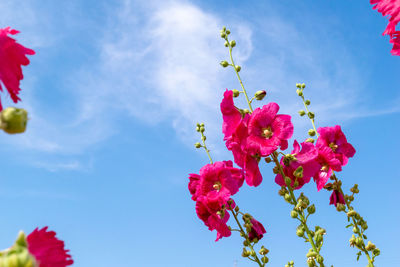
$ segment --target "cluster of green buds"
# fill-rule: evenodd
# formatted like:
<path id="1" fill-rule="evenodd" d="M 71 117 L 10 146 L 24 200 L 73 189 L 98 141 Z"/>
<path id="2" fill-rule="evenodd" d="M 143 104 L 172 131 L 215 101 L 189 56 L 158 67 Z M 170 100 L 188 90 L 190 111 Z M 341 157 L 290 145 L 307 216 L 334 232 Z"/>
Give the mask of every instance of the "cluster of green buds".
<path id="1" fill-rule="evenodd" d="M 17 239 L 14 245 L 10 248 L 0 252 L 0 267 L 37 267 L 39 266 L 36 261 L 34 257 L 28 252 L 27 244 L 25 234 L 21 231 L 19 234 Z"/>
<path id="2" fill-rule="evenodd" d="M 314 123 L 315 113 L 310 111 L 309 108 L 311 101 L 307 99 L 305 99 L 304 94 L 303 92 L 306 86 L 303 82 L 302 84 L 299 83 L 296 84 L 297 89 L 296 92 L 302 99 L 305 109 L 306 110 L 299 110 L 298 112 L 300 116 L 304 116 L 307 115 L 310 120 L 311 120 L 314 127 L 314 129 L 312 129 L 308 130 L 308 135 L 311 137 L 307 139 L 306 142 L 309 142 L 314 143 L 314 141 L 315 141 L 313 137 L 317 134 Z"/>
<path id="3" fill-rule="evenodd" d="M 313 267 L 317 266 L 317 263 L 321 265 L 319 266 L 323 265 L 323 257 L 316 252 L 312 249 L 310 249 L 308 253 L 306 255 L 307 259 L 307 263 L 309 267 Z"/>
<path id="4" fill-rule="evenodd" d="M 28 120 L 28 114 L 26 110 L 24 109 L 17 108 L 13 107 L 7 107 L 0 112 L 0 129 L 9 134 L 14 134 L 21 133 L 25 132 Z"/>
<path id="5" fill-rule="evenodd" d="M 230 30 L 226 29 L 226 27 L 224 27 L 220 30 L 220 34 L 221 38 L 225 40 L 225 44 L 224 42 L 225 47 L 228 47 L 231 52 L 236 45 L 236 41 L 234 40 L 229 41 L 228 37 L 230 33 Z M 228 61 L 224 60 L 220 62 L 220 65 L 225 68 L 226 67 L 230 66 L 234 67 L 234 68 L 236 72 L 240 72 L 241 68 L 241 66 L 237 65 L 232 64 L 234 63 L 229 63 Z"/>
<path id="6" fill-rule="evenodd" d="M 196 131 L 200 133 L 201 135 L 201 140 L 204 142 L 206 140 L 206 136 L 204 134 L 205 130 L 205 126 L 204 123 L 197 123 L 196 127 Z M 197 148 L 205 147 L 201 144 L 202 143 L 197 142 L 195 144 L 196 149 Z"/>
<path id="7" fill-rule="evenodd" d="M 291 261 L 289 262 L 284 266 L 287 267 L 294 267 L 294 261 Z"/>

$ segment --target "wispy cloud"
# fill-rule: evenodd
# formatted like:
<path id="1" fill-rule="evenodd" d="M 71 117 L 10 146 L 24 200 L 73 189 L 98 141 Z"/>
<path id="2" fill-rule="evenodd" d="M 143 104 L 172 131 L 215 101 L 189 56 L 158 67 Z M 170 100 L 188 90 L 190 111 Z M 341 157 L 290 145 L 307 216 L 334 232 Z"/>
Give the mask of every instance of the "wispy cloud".
<path id="1" fill-rule="evenodd" d="M 28 132 L 18 138 L 4 137 L 2 142 L 17 145 L 21 148 L 54 155 L 72 155 L 70 159 L 61 161 L 57 158 L 52 162 L 33 161 L 33 165 L 53 171 L 64 170 L 79 170 L 81 165 L 74 157 L 114 135 L 119 131 L 118 123 L 123 119 L 133 123 L 138 120 L 155 125 L 167 119 L 185 144 L 192 144 L 195 138 L 193 127 L 197 121 L 206 121 L 210 143 L 221 145 L 219 104 L 224 88 L 237 88 L 238 84 L 232 71 L 221 68 L 217 62 L 228 57 L 227 51 L 218 35 L 219 29 L 225 24 L 229 25 L 238 44 L 234 51 L 237 62 L 243 66 L 243 78 L 250 91 L 267 89 L 269 99 L 280 103 L 284 112 L 295 114 L 301 105 L 295 93 L 294 83 L 304 81 L 308 83 L 306 94 L 312 97 L 313 108 L 325 122 L 335 121 L 339 115 L 341 119 L 352 119 L 357 117 L 398 112 L 396 108 L 365 112 L 361 92 L 365 85 L 353 58 L 340 39 L 321 38 L 319 28 L 301 29 L 293 22 L 271 12 L 259 20 L 248 21 L 234 13 L 235 20 L 223 19 L 222 14 L 208 12 L 187 1 L 161 1 L 156 4 L 131 0 L 125 0 L 107 9 L 105 23 L 100 27 L 93 24 L 91 29 L 97 37 L 91 48 L 97 51 L 96 56 L 82 62 L 82 68 L 69 70 L 57 84 L 62 92 L 68 92 L 69 110 L 59 109 L 57 115 L 42 108 L 43 102 L 33 93 L 37 79 L 26 79 L 25 86 L 32 89 L 24 95 L 24 103 L 30 111 L 31 119 Z M 66 31 L 51 42 L 45 40 L 58 30 L 49 26 L 43 29 L 43 25 L 50 23 L 52 18 L 33 1 L 29 1 L 18 10 L 14 1 L 1 1 L 0 8 L 5 11 L 17 10 L 17 12 L 5 12 L 0 23 L 14 24 L 27 29 L 24 37 L 39 47 L 61 45 L 59 38 L 68 38 L 70 33 Z M 294 118 L 299 127 L 305 127 L 306 121 Z M 74 28 L 78 25 L 77 20 L 81 18 L 74 15 Z M 253 36 L 253 29 L 257 29 L 257 35 Z M 72 5 L 71 10 L 78 7 Z"/>

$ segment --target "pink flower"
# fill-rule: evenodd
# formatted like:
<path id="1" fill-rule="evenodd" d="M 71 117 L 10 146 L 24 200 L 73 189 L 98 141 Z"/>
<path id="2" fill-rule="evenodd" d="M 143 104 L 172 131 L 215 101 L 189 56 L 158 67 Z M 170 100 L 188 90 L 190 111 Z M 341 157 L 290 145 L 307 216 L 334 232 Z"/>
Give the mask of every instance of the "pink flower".
<path id="1" fill-rule="evenodd" d="M 346 138 L 339 125 L 332 127 L 321 127 L 317 130 L 320 135 L 316 143 L 316 145 L 319 149 L 323 147 L 329 147 L 334 153 L 336 158 L 341 162 L 342 166 L 346 165 L 348 161 L 348 158 L 353 157 L 356 151 L 352 145 L 348 143 Z"/>
<path id="2" fill-rule="evenodd" d="M 226 90 L 224 94 L 224 97 L 220 105 L 221 111 L 223 116 L 223 120 L 222 131 L 224 135 L 224 140 L 227 140 L 235 131 L 240 122 L 241 122 L 242 116 L 238 109 L 234 106 L 233 97 L 233 91 L 231 90 Z"/>
<path id="3" fill-rule="evenodd" d="M 228 237 L 231 235 L 231 231 L 226 223 L 229 219 L 229 214 L 226 210 L 227 203 L 226 199 L 219 194 L 215 191 L 212 191 L 206 196 L 203 195 L 197 198 L 196 207 L 196 212 L 198 216 L 204 223 L 210 231 L 217 230 L 217 236 L 216 241 L 223 237 Z"/>
<path id="4" fill-rule="evenodd" d="M 8 36 L 9 34 L 14 35 L 20 32 L 19 31 L 9 28 L 11 27 L 7 27 L 0 30 L 0 91 L 4 90 L 3 89 L 1 83 L 3 84 L 9 93 L 14 103 L 17 103 L 20 99 L 18 96 L 20 89 L 20 82 L 23 78 L 22 70 L 21 65 L 25 66 L 29 64 L 29 60 L 25 55 L 32 55 L 36 53 L 34 51 L 19 44 L 12 38 Z M 0 101 L 0 111 L 2 110 L 2 106 Z"/>
<path id="5" fill-rule="evenodd" d="M 323 146 L 318 149 L 318 154 L 317 161 L 320 165 L 320 169 L 319 170 L 314 176 L 314 181 L 316 182 L 318 191 L 319 191 L 324 187 L 326 183 L 329 179 L 334 171 L 341 171 L 341 162 L 336 158 L 334 153 L 331 148 L 324 146 Z"/>
<path id="6" fill-rule="evenodd" d="M 279 108 L 278 104 L 272 102 L 260 108 L 255 109 L 251 116 L 248 127 L 249 136 L 248 139 L 248 143 L 253 144 L 258 146 L 262 156 L 267 156 L 277 149 L 280 146 L 283 151 L 289 146 L 287 140 L 291 138 L 293 134 L 293 126 L 291 122 L 291 117 L 288 115 L 277 115 Z"/>
<path id="7" fill-rule="evenodd" d="M 221 162 L 216 162 L 212 164 L 208 164 L 204 166 L 200 169 L 200 175 L 192 174 L 190 175 L 189 190 L 192 195 L 192 199 L 195 200 L 201 196 L 206 196 L 212 192 L 217 192 L 221 197 L 227 201 L 230 197 L 238 192 L 244 181 L 244 175 L 242 170 L 233 167 L 232 161 L 225 161 Z"/>
<path id="8" fill-rule="evenodd" d="M 280 162 L 283 167 L 284 174 L 292 180 L 291 187 L 294 187 L 295 182 L 297 179 L 298 184 L 295 189 L 299 189 L 305 184 L 309 182 L 312 176 L 316 174 L 320 168 L 320 166 L 316 160 L 318 153 L 316 149 L 312 143 L 304 142 L 303 141 L 301 151 L 299 143 L 295 140 L 294 143 L 294 148 L 290 155 L 292 155 L 286 159 L 282 157 Z M 276 183 L 282 186 L 286 186 L 284 179 L 281 174 L 278 173 L 275 178 Z M 302 177 L 297 177 L 294 175 L 295 171 L 299 169 L 299 167 L 302 167 Z"/>
<path id="9" fill-rule="evenodd" d="M 384 16 L 389 16 L 389 22 L 383 34 L 384 35 L 390 35 L 390 42 L 394 45 L 391 52 L 394 55 L 400 55 L 400 41 L 399 39 L 400 31 L 396 31 L 396 27 L 400 20 L 400 0 L 370 0 L 370 2 L 373 6 L 373 10 L 374 8 Z"/>
<path id="10" fill-rule="evenodd" d="M 36 228 L 32 233 L 27 236 L 28 252 L 34 256 L 39 265 L 38 267 L 64 267 L 73 264 L 73 261 L 67 250 L 64 249 L 64 242 L 56 238 L 56 233 L 53 231 L 47 231 L 47 227 L 40 229 Z"/>
<path id="11" fill-rule="evenodd" d="M 334 204 L 336 207 L 338 203 L 343 204 L 345 204 L 345 202 L 343 194 L 336 190 L 333 190 L 333 191 L 330 197 L 330 205 Z"/>
<path id="12" fill-rule="evenodd" d="M 249 233 L 249 238 L 251 241 L 255 239 L 256 237 L 259 241 L 260 240 L 263 238 L 263 234 L 267 233 L 266 232 L 266 231 L 262 224 L 258 221 L 253 218 L 250 221 L 252 225 L 251 230 Z"/>

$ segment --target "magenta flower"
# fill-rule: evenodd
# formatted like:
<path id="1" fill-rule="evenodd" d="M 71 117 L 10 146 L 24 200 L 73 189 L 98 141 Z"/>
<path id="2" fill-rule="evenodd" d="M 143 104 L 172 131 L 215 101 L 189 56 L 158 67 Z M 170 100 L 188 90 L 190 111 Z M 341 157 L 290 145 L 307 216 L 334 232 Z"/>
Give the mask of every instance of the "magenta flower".
<path id="1" fill-rule="evenodd" d="M 293 146 L 294 148 L 291 154 L 294 158 L 286 160 L 282 157 L 280 162 L 283 168 L 284 174 L 292 180 L 291 187 L 294 187 L 295 182 L 297 179 L 298 184 L 294 189 L 299 189 L 305 184 L 309 182 L 311 178 L 317 173 L 320 168 L 320 166 L 316 160 L 318 153 L 316 149 L 312 143 L 307 142 L 303 142 L 301 149 L 299 144 L 295 139 Z M 275 182 L 279 185 L 286 186 L 284 178 L 281 174 L 278 173 L 275 178 Z M 295 171 L 299 169 L 299 167 L 302 167 L 302 175 L 297 177 L 295 175 Z"/>
<path id="2" fill-rule="evenodd" d="M 18 43 L 12 38 L 8 36 L 9 34 L 14 35 L 20 32 L 19 31 L 9 28 L 11 27 L 7 27 L 0 30 L 0 91 L 3 91 L 2 84 L 4 85 L 11 97 L 14 103 L 17 103 L 20 99 L 18 96 L 20 89 L 20 82 L 23 78 L 23 74 L 22 72 L 21 65 L 27 66 L 30 62 L 26 55 L 33 55 L 36 53 L 31 49 L 27 48 L 23 46 Z M 2 106 L 0 101 L 0 111 L 2 110 Z"/>
<path id="3" fill-rule="evenodd" d="M 211 192 L 216 192 L 226 200 L 228 200 L 230 197 L 238 192 L 244 181 L 244 175 L 242 170 L 233 167 L 232 161 L 224 161 L 222 162 L 216 162 L 212 164 L 208 164 L 204 166 L 200 169 L 200 175 L 190 174 L 189 190 L 192 195 L 192 199 L 195 200 L 201 196 L 207 196 Z"/>
<path id="4" fill-rule="evenodd" d="M 217 230 L 217 236 L 216 241 L 223 237 L 228 237 L 231 235 L 231 231 L 226 223 L 229 219 L 229 214 L 226 210 L 227 203 L 226 199 L 219 194 L 215 191 L 212 191 L 206 196 L 203 195 L 198 198 L 196 204 L 196 212 L 198 216 L 204 223 L 210 231 Z"/>
<path id="5" fill-rule="evenodd" d="M 224 97 L 220 105 L 221 111 L 223 116 L 223 120 L 222 131 L 224 135 L 224 139 L 225 141 L 230 137 L 232 136 L 240 122 L 241 122 L 242 116 L 238 109 L 235 106 L 233 100 L 233 91 L 231 90 L 226 90 L 224 93 Z"/>
<path id="6" fill-rule="evenodd" d="M 288 146 L 287 140 L 291 138 L 293 134 L 293 126 L 291 122 L 291 116 L 287 115 L 276 115 L 279 110 L 279 105 L 272 102 L 260 108 L 255 109 L 251 116 L 248 127 L 249 136 L 248 141 L 249 144 L 253 144 L 258 146 L 262 156 L 268 156 L 279 147 L 284 151 Z"/>
<path id="7" fill-rule="evenodd" d="M 26 239 L 28 246 L 28 250 L 30 254 L 34 256 L 39 265 L 38 267 L 64 267 L 73 264 L 73 261 L 67 250 L 64 249 L 64 242 L 56 238 L 56 233 L 53 231 L 47 231 L 47 227 L 40 229 L 36 228 L 32 233 L 28 235 Z"/>
<path id="8" fill-rule="evenodd" d="M 345 202 L 343 194 L 341 193 L 337 190 L 333 190 L 333 191 L 330 197 L 330 205 L 334 204 L 336 207 L 338 203 L 343 204 L 345 204 Z"/>
<path id="9" fill-rule="evenodd" d="M 390 41 L 393 45 L 391 52 L 394 55 L 400 56 L 400 31 L 396 31 L 396 27 L 400 20 L 400 0 L 370 0 L 370 2 L 373 6 L 373 10 L 374 8 L 384 16 L 389 16 L 389 22 L 383 34 L 384 35 L 389 35 Z"/>
<path id="10" fill-rule="evenodd" d="M 329 179 L 334 171 L 341 171 L 341 162 L 336 158 L 334 153 L 331 148 L 324 146 L 322 146 L 322 147 L 318 149 L 318 156 L 316 160 L 320 164 L 320 168 L 318 172 L 314 175 L 314 181 L 316 182 L 318 191 L 319 191 L 324 187 L 326 183 Z"/>
<path id="11" fill-rule="evenodd" d="M 335 153 L 335 157 L 341 162 L 342 166 L 346 165 L 348 161 L 348 158 L 353 157 L 356 151 L 352 145 L 348 143 L 346 138 L 339 125 L 332 127 L 321 127 L 317 130 L 320 135 L 316 143 L 316 145 L 319 149 L 323 147 L 328 147 Z"/>
<path id="12" fill-rule="evenodd" d="M 252 241 L 253 240 L 256 238 L 259 240 L 261 240 L 263 238 L 263 234 L 267 233 L 266 232 L 266 231 L 262 224 L 258 221 L 253 218 L 250 221 L 252 225 L 251 230 L 248 235 L 250 240 Z"/>

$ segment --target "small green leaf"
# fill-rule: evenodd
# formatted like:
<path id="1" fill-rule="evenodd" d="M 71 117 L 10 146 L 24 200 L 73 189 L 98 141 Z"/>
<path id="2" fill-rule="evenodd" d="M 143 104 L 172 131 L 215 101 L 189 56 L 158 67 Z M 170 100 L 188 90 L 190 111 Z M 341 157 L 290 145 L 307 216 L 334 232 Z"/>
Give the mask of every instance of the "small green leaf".
<path id="1" fill-rule="evenodd" d="M 363 238 L 366 239 L 367 239 L 367 237 L 364 233 L 363 235 Z"/>
<path id="2" fill-rule="evenodd" d="M 348 228 L 354 225 L 352 224 L 350 224 L 345 227 Z"/>

